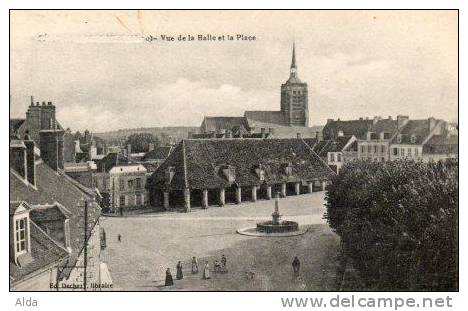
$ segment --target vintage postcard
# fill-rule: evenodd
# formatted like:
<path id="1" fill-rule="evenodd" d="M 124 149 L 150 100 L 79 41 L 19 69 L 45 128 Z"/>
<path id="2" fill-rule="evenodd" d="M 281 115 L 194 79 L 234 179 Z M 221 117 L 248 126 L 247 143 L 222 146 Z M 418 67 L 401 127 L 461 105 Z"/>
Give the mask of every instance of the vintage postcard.
<path id="1" fill-rule="evenodd" d="M 403 11 L 391 10 L 233 11 L 10 10 L 9 237 L 9 291 L 459 291 L 458 202 L 458 10 Z"/>

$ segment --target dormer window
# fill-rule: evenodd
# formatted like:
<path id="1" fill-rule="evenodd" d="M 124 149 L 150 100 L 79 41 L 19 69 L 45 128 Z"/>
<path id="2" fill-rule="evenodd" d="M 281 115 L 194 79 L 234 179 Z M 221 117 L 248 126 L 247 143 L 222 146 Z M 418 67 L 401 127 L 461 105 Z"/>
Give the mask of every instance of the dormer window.
<path id="1" fill-rule="evenodd" d="M 27 235 L 28 231 L 27 230 L 29 219 L 29 217 L 23 217 L 15 220 L 15 242 L 16 254 L 19 255 L 21 254 L 29 251 L 27 247 Z"/>
<path id="2" fill-rule="evenodd" d="M 265 179 L 265 171 L 263 167 L 264 166 L 259 165 L 257 166 L 255 166 L 254 169 L 255 172 L 260 181 L 264 181 Z"/>
<path id="3" fill-rule="evenodd" d="M 235 181 L 235 169 L 233 166 L 227 165 L 223 165 L 220 169 L 222 174 L 229 183 L 231 183 Z"/>
<path id="4" fill-rule="evenodd" d="M 397 143 L 401 143 L 402 141 L 402 136 L 403 135 L 399 134 L 397 136 Z"/>
<path id="5" fill-rule="evenodd" d="M 175 168 L 176 167 L 171 166 L 167 167 L 166 172 L 166 181 L 168 184 L 171 183 L 172 180 L 175 174 Z"/>
<path id="6" fill-rule="evenodd" d="M 283 171 L 285 175 L 289 177 L 293 175 L 293 169 L 291 163 L 287 163 L 283 164 Z"/>
<path id="7" fill-rule="evenodd" d="M 416 135 L 412 134 L 410 138 L 411 143 L 415 143 L 416 141 Z"/>
<path id="8" fill-rule="evenodd" d="M 11 253 L 14 257 L 14 262 L 20 266 L 28 264 L 32 259 L 30 255 L 30 218 L 29 214 L 31 207 L 25 202 L 10 202 L 10 225 L 13 229 L 10 235 L 10 249 Z"/>

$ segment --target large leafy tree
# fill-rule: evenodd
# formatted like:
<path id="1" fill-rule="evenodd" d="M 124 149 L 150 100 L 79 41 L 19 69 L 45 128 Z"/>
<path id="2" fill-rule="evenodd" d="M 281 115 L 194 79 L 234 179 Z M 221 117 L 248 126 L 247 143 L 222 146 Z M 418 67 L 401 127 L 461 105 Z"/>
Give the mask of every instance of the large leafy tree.
<path id="1" fill-rule="evenodd" d="M 155 145 L 153 146 L 155 147 L 159 146 L 159 140 L 157 137 L 150 133 L 136 133 L 129 136 L 128 136 L 126 140 L 125 145 L 131 144 L 132 152 L 138 153 L 139 152 L 145 152 L 149 151 L 149 147 L 151 143 Z"/>
<path id="2" fill-rule="evenodd" d="M 353 263 L 364 283 L 369 289 L 382 290 L 457 290 L 458 283 L 458 161 L 452 161 L 429 163 L 402 160 L 383 163 L 358 161 L 347 164 L 334 179 L 328 188 L 327 199 L 327 219 L 330 225 L 341 238 L 344 253 Z"/>

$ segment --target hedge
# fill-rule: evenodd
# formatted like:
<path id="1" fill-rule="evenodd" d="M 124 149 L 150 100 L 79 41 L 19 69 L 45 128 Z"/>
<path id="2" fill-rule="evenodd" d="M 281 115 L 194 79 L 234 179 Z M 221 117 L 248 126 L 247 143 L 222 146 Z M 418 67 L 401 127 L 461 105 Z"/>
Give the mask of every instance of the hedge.
<path id="1" fill-rule="evenodd" d="M 354 161 L 346 164 L 328 187 L 326 198 L 327 211 L 325 216 L 332 229 L 340 236 L 344 253 L 352 262 L 362 281 L 369 290 L 458 290 L 458 160 L 427 163 L 401 160 L 388 162 Z"/>

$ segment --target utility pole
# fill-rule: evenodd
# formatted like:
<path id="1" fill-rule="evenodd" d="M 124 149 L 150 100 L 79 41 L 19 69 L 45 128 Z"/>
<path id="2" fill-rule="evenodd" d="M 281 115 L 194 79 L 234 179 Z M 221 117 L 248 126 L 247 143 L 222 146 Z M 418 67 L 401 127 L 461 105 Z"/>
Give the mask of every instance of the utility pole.
<path id="1" fill-rule="evenodd" d="M 83 260 L 84 274 L 83 283 L 84 287 L 84 291 L 87 291 L 87 259 L 88 239 L 88 212 L 88 203 L 86 199 L 84 201 L 84 262 Z"/>

